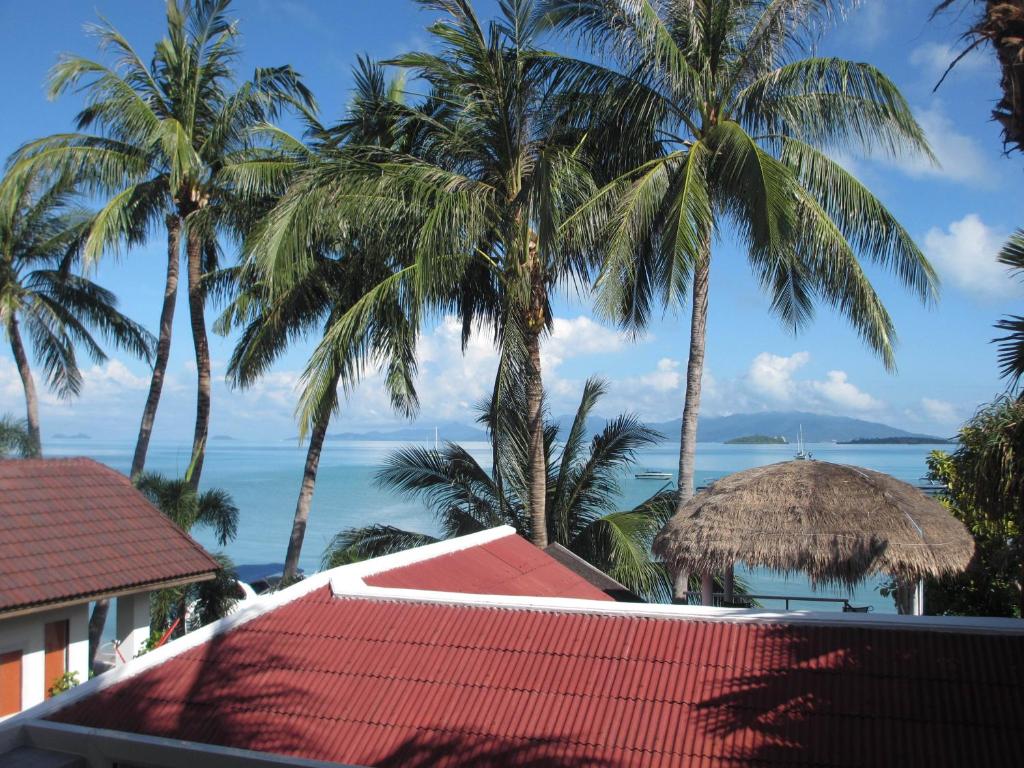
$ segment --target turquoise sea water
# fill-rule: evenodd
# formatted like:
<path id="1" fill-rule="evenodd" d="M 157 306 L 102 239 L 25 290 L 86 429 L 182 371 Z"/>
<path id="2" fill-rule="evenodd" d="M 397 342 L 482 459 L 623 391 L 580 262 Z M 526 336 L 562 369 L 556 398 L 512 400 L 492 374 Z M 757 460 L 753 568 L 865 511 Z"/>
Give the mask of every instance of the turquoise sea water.
<path id="1" fill-rule="evenodd" d="M 224 550 L 237 564 L 282 562 L 288 537 L 306 450 L 292 442 L 264 443 L 213 440 L 209 447 L 203 475 L 203 487 L 222 487 L 232 494 L 241 511 L 239 534 Z M 301 566 L 309 573 L 317 569 L 320 555 L 334 533 L 342 528 L 379 522 L 429 533 L 437 532 L 433 520 L 423 505 L 375 487 L 374 474 L 388 452 L 405 443 L 328 441 L 322 456 L 314 503 L 306 536 Z M 818 459 L 873 468 L 914 484 L 926 472 L 925 457 L 935 446 L 864 446 L 814 444 L 807 446 Z M 792 445 L 749 446 L 702 443 L 697 448 L 697 484 L 738 470 L 789 459 L 795 451 Z M 133 445 L 96 440 L 47 441 L 47 455 L 87 455 L 126 473 L 129 469 Z M 757 594 L 848 596 L 833 588 L 814 592 L 805 578 L 786 578 L 760 570 L 738 572 Z M 190 444 L 153 444 L 146 468 L 172 475 L 182 475 L 188 463 Z M 641 453 L 635 470 L 648 468 L 675 473 L 678 457 L 678 444 L 667 443 Z M 660 481 L 635 480 L 631 473 L 622 480 L 623 509 L 644 500 L 661 487 Z M 879 595 L 875 581 L 857 588 L 851 598 L 855 604 L 872 605 L 875 611 L 894 612 L 892 601 Z M 464 443 L 483 466 L 490 462 L 489 447 L 483 443 Z M 196 538 L 213 552 L 219 549 L 209 532 L 196 531 Z M 805 603 L 793 607 L 813 607 Z"/>

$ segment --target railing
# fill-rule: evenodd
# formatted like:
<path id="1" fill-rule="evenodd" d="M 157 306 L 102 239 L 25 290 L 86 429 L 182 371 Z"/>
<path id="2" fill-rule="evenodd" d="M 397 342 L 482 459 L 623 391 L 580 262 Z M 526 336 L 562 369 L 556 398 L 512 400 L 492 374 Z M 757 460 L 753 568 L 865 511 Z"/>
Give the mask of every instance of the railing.
<path id="1" fill-rule="evenodd" d="M 871 607 L 859 607 L 851 605 L 848 598 L 811 596 L 797 596 L 752 594 L 734 595 L 731 601 L 726 601 L 724 593 L 718 592 L 712 594 L 712 606 L 719 607 L 748 608 L 753 607 L 771 607 L 763 605 L 763 601 L 780 601 L 784 603 L 784 610 L 791 611 L 790 604 L 803 602 L 818 603 L 828 603 L 841 605 L 844 612 L 868 612 Z M 674 600 L 675 604 L 702 605 L 702 591 L 691 591 L 686 593 L 686 600 L 678 599 Z"/>

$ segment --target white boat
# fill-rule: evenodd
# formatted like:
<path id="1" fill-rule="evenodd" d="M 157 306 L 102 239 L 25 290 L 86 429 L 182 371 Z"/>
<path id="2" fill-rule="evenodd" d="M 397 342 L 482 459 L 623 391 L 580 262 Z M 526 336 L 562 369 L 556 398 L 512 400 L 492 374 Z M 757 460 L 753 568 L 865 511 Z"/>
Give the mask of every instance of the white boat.
<path id="1" fill-rule="evenodd" d="M 797 460 L 811 460 L 813 457 L 811 453 L 807 451 L 805 447 L 802 429 L 802 425 L 800 425 L 798 435 L 797 453 L 796 453 L 794 458 Z"/>
<path id="2" fill-rule="evenodd" d="M 654 480 L 672 480 L 672 473 L 650 469 L 644 471 L 635 473 L 635 479 Z"/>

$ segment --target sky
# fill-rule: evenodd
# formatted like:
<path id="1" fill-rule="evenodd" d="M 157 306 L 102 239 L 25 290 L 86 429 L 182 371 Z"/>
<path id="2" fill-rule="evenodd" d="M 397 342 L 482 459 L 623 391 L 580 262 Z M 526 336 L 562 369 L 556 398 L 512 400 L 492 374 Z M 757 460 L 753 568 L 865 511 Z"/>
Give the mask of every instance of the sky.
<path id="1" fill-rule="evenodd" d="M 1024 290 L 994 259 L 1002 241 L 1019 224 L 1022 158 L 1003 155 L 998 128 L 988 117 L 999 92 L 995 59 L 985 50 L 967 56 L 935 93 L 932 89 L 957 51 L 965 19 L 954 13 L 929 22 L 933 0 L 867 0 L 823 38 L 818 52 L 873 63 L 893 79 L 907 97 L 940 162 L 840 154 L 838 159 L 873 190 L 912 234 L 942 277 L 941 297 L 934 306 L 922 306 L 883 271 L 867 269 L 896 323 L 898 372 L 890 374 L 844 321 L 822 306 L 811 324 L 793 336 L 770 315 L 768 302 L 727 234 L 714 246 L 703 411 L 708 415 L 795 409 L 876 420 L 914 431 L 948 434 L 1001 389 L 991 326 L 1003 313 L 1019 312 Z M 293 64 L 317 96 L 324 121 L 340 118 L 350 97 L 352 66 L 358 53 L 383 58 L 430 45 L 425 28 L 434 16 L 406 0 L 236 0 L 233 13 L 239 20 L 244 50 L 238 73 L 245 77 L 257 66 Z M 49 102 L 43 90 L 47 72 L 62 51 L 100 56 L 83 27 L 103 15 L 140 50 L 149 51 L 163 32 L 163 0 L 0 0 L 0 61 L 5 119 L 0 122 L 0 152 L 5 156 L 27 140 L 69 130 L 82 100 L 74 93 Z M 631 339 L 594 317 L 588 297 L 567 293 L 558 297 L 554 330 L 542 353 L 551 412 L 573 412 L 587 376 L 602 375 L 610 387 L 597 412 L 608 417 L 627 410 L 654 422 L 679 417 L 689 333 L 686 313 L 660 315 L 643 338 Z M 85 385 L 80 399 L 60 401 L 41 384 L 43 437 L 70 432 L 122 440 L 135 436 L 148 386 L 149 367 L 115 350 L 103 364 L 83 360 Z M 211 433 L 246 440 L 276 440 L 295 435 L 296 388 L 314 339 L 295 345 L 262 381 L 245 391 L 231 390 L 223 375 L 235 338 L 211 335 L 214 381 Z M 489 391 L 496 356 L 487 333 L 476 336 L 463 354 L 455 322 L 441 316 L 423 330 L 418 384 L 421 424 L 473 421 L 472 406 Z M 163 237 L 159 232 L 152 243 L 104 260 L 92 277 L 119 296 L 122 311 L 156 331 L 166 266 Z M 185 440 L 192 435 L 195 369 L 184 290 L 179 295 L 169 373 L 155 431 L 155 440 Z M 396 428 L 404 422 L 390 409 L 378 375 L 370 374 L 344 403 L 331 431 Z M 9 350 L 0 347 L 0 413 L 23 414 L 23 392 Z M 480 17 L 494 15 L 496 0 L 475 0 Z M 557 38 L 547 47 L 567 49 Z M 219 309 L 207 311 L 211 326 Z"/>

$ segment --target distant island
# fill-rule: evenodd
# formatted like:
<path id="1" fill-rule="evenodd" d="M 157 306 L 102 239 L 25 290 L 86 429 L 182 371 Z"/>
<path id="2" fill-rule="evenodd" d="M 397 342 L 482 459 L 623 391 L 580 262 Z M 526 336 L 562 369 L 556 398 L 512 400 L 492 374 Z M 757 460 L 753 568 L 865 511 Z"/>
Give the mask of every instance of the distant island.
<path id="1" fill-rule="evenodd" d="M 92 439 L 90 435 L 83 433 L 68 434 L 62 433 L 55 433 L 52 437 L 54 439 L 77 440 L 87 440 Z"/>
<path id="2" fill-rule="evenodd" d="M 787 439 L 783 436 L 755 435 L 747 435 L 726 440 L 724 443 L 729 445 L 736 444 L 768 445 L 783 444 L 788 444 Z"/>
<path id="3" fill-rule="evenodd" d="M 893 437 L 871 438 L 857 438 L 846 441 L 839 441 L 839 444 L 850 445 L 915 445 L 938 444 L 948 444 L 955 443 L 956 441 L 938 437 L 920 436 L 891 436 Z"/>
<path id="4" fill-rule="evenodd" d="M 215 435 L 210 438 L 213 441 L 234 441 L 237 439 L 232 436 L 228 435 Z"/>

